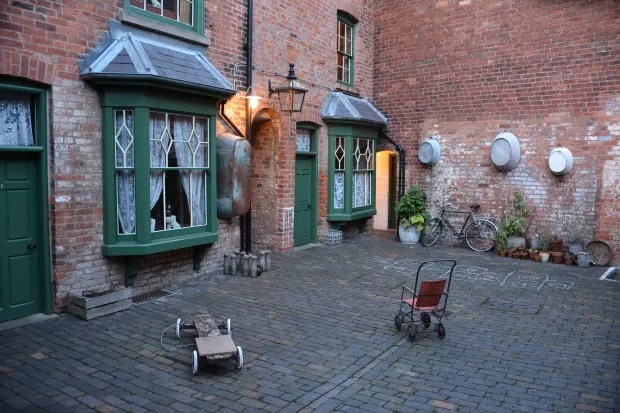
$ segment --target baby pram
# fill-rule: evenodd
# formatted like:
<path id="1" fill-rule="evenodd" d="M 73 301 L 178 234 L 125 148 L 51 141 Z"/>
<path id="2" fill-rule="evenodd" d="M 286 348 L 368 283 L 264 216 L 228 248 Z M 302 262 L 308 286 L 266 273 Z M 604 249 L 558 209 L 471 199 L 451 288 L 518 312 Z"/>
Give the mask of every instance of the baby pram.
<path id="1" fill-rule="evenodd" d="M 439 338 L 443 339 L 446 333 L 445 328 L 442 323 L 442 319 L 446 312 L 446 307 L 451 281 L 453 271 L 456 265 L 456 261 L 452 260 L 434 260 L 424 262 L 420 265 L 416 273 L 415 282 L 412 288 L 402 285 L 402 290 L 399 311 L 394 320 L 397 331 L 401 331 L 403 324 L 410 324 L 407 328 L 407 335 L 412 342 L 420 331 L 431 332 L 437 332 Z M 449 272 L 442 273 L 447 275 L 447 279 L 443 278 L 438 280 L 426 280 L 420 281 L 420 275 L 422 270 L 425 266 L 430 267 L 437 263 L 452 263 Z M 433 317 L 436 321 L 433 329 L 429 329 L 433 323 Z M 420 325 L 424 326 L 424 330 L 420 330 Z"/>

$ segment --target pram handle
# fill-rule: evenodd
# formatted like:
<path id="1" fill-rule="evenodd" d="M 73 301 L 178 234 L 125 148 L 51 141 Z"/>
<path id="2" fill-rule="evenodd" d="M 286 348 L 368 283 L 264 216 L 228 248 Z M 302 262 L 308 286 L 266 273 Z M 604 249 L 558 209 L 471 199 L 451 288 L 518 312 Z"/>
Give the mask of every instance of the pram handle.
<path id="1" fill-rule="evenodd" d="M 417 290 L 417 286 L 420 272 L 423 267 L 428 264 L 434 263 L 445 262 L 451 262 L 452 264 L 450 271 L 448 280 L 448 284 L 445 293 L 449 292 L 451 281 L 453 270 L 457 264 L 456 260 L 448 259 L 442 259 L 440 260 L 431 260 L 423 262 L 419 267 L 416 273 L 416 277 L 414 287 L 414 291 Z"/>

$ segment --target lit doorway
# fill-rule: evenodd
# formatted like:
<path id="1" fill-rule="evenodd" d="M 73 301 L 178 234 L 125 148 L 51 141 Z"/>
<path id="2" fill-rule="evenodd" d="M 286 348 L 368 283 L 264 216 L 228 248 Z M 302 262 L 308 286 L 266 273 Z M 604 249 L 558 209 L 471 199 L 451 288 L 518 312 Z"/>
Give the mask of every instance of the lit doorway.
<path id="1" fill-rule="evenodd" d="M 395 229 L 396 172 L 397 157 L 395 152 L 387 150 L 376 153 L 376 197 L 375 202 L 377 213 L 374 218 L 374 229 L 382 230 Z"/>

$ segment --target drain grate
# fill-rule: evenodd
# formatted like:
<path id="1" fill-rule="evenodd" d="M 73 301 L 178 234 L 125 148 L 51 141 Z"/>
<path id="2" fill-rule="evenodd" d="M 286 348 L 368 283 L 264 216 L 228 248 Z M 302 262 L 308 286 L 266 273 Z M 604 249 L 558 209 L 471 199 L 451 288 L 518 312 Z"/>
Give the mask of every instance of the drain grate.
<path id="1" fill-rule="evenodd" d="M 526 302 L 512 301 L 503 300 L 487 298 L 481 302 L 480 306 L 486 308 L 495 310 L 516 312 L 528 314 L 537 315 L 541 312 L 543 308 L 543 304 L 534 304 Z"/>
<path id="2" fill-rule="evenodd" d="M 171 293 L 167 291 L 163 290 L 156 290 L 154 291 L 153 291 L 134 296 L 132 298 L 132 303 L 134 304 L 138 304 L 150 301 L 159 298 L 171 295 Z"/>

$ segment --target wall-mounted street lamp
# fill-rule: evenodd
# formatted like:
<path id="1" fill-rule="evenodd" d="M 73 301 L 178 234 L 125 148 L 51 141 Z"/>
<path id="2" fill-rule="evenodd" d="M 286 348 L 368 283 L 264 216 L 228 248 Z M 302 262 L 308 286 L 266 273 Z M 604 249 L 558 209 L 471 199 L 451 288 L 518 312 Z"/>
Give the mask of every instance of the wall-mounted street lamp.
<path id="1" fill-rule="evenodd" d="M 272 88 L 270 79 L 268 84 L 269 96 L 277 92 L 280 105 L 280 109 L 284 112 L 292 113 L 293 112 L 301 112 L 304 103 L 305 95 L 308 90 L 300 85 L 295 74 L 294 63 L 289 63 L 289 73 L 284 83 L 274 89 Z"/>

